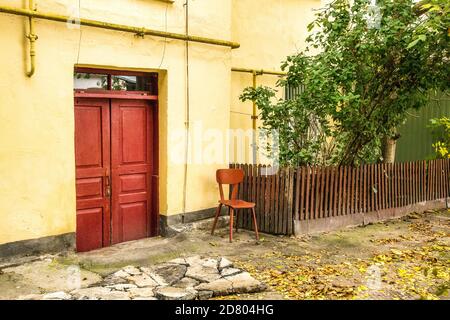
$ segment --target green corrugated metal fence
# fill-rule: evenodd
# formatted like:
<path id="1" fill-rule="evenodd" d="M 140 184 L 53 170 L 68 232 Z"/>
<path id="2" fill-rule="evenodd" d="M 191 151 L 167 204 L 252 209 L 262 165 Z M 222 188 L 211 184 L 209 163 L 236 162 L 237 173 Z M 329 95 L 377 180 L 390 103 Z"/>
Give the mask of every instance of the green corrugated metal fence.
<path id="1" fill-rule="evenodd" d="M 426 127 L 430 124 L 430 119 L 445 116 L 450 117 L 450 95 L 441 94 L 432 98 L 432 101 L 425 107 L 417 111 L 411 111 L 405 124 L 398 129 L 401 136 L 397 143 L 396 160 L 398 162 L 412 161 L 429 159 L 433 154 L 432 144 L 433 142 L 430 134 L 430 130 Z"/>

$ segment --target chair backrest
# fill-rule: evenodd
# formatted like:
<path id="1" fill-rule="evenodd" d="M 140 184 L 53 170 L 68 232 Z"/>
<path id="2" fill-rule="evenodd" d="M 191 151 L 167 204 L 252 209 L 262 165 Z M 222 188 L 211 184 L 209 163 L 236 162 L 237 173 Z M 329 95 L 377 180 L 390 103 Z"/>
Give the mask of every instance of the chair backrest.
<path id="1" fill-rule="evenodd" d="M 238 190 L 238 185 L 243 181 L 244 177 L 244 171 L 241 169 L 220 169 L 216 171 L 216 181 L 218 182 L 221 200 L 225 200 L 223 192 L 223 184 L 231 185 L 232 190 L 230 199 L 232 200 L 236 199 Z"/>

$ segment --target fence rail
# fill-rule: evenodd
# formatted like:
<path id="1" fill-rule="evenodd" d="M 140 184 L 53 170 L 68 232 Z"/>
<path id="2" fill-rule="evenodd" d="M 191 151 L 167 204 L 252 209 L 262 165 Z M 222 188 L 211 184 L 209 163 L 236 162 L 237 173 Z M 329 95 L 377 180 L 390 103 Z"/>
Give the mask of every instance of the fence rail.
<path id="1" fill-rule="evenodd" d="M 423 202 L 447 198 L 449 194 L 449 182 L 450 160 L 431 160 L 390 164 L 368 164 L 357 167 L 342 166 L 334 167 L 307 166 L 295 168 L 281 168 L 274 174 L 270 174 L 271 167 L 262 165 L 240 164 L 230 164 L 231 168 L 242 168 L 245 173 L 245 178 L 239 189 L 238 198 L 256 203 L 256 212 L 260 231 L 268 233 L 290 235 L 294 233 L 294 221 L 315 220 L 325 218 L 344 216 L 360 213 L 376 212 L 381 210 L 399 208 Z M 252 229 L 252 222 L 249 215 L 240 214 L 237 223 L 241 228 Z"/>

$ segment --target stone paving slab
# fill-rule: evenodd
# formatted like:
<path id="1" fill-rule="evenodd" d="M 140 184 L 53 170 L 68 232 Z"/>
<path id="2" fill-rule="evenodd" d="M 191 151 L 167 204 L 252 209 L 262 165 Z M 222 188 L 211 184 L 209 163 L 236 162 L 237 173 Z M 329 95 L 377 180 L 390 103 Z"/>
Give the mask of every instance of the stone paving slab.
<path id="1" fill-rule="evenodd" d="M 249 293 L 265 291 L 266 285 L 255 279 L 248 273 L 233 267 L 233 263 L 224 257 L 218 258 L 209 258 L 198 256 L 193 256 L 186 258 L 179 258 L 151 267 L 127 266 L 105 277 L 100 281 L 86 288 L 81 288 L 69 291 L 59 291 L 38 295 L 31 295 L 19 297 L 19 299 L 44 300 L 183 300 L 206 299 L 213 297 L 241 293 Z"/>

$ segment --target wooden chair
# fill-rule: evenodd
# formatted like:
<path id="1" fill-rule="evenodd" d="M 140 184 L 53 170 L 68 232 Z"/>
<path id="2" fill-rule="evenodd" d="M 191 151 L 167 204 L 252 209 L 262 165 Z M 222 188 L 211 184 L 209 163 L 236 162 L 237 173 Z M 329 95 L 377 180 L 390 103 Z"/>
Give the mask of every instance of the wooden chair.
<path id="1" fill-rule="evenodd" d="M 238 214 L 238 210 L 243 209 L 251 209 L 253 217 L 253 222 L 257 241 L 259 238 L 256 216 L 255 211 L 255 203 L 243 201 L 243 200 L 236 199 L 237 197 L 239 183 L 243 182 L 244 176 L 244 171 L 241 169 L 219 169 L 216 173 L 216 180 L 219 185 L 220 197 L 219 204 L 217 208 L 215 218 L 212 229 L 211 233 L 213 236 L 218 219 L 220 215 L 222 206 L 225 206 L 229 208 L 230 221 L 229 232 L 230 232 L 229 236 L 230 242 L 232 242 L 233 234 L 233 218 L 235 210 L 236 212 L 236 233 L 238 230 L 237 222 Z M 231 199 L 225 201 L 222 184 L 230 185 L 231 191 Z"/>

